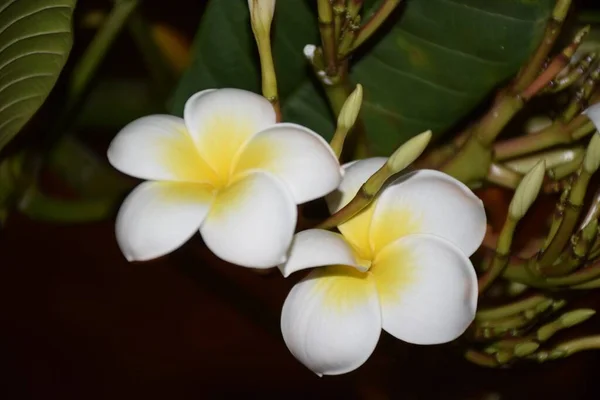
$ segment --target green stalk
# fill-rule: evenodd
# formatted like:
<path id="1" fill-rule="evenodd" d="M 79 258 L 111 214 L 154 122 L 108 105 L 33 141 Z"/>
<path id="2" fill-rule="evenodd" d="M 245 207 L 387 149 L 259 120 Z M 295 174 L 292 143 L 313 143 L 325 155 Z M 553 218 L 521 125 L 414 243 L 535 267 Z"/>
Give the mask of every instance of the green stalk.
<path id="1" fill-rule="evenodd" d="M 580 215 L 586 191 L 592 175 L 582 167 L 574 183 L 567 200 L 563 205 L 564 210 L 563 215 L 559 217 L 560 221 L 558 229 L 542 252 L 538 260 L 538 264 L 543 274 L 555 275 L 553 264 L 556 260 L 567 244 L 576 225 Z"/>
<path id="2" fill-rule="evenodd" d="M 544 150 L 555 146 L 569 144 L 594 132 L 595 128 L 594 124 L 584 115 L 580 115 L 567 124 L 557 121 L 548 127 L 539 132 L 524 136 L 499 142 L 493 148 L 495 160 L 501 161 L 518 157 Z"/>
<path id="3" fill-rule="evenodd" d="M 337 42 L 335 33 L 333 9 L 329 0 L 317 0 L 319 22 L 319 26 L 326 69 L 327 75 L 331 76 L 335 75 L 337 71 L 336 54 Z"/>
<path id="4" fill-rule="evenodd" d="M 81 97 L 112 44 L 124 27 L 131 15 L 139 4 L 139 0 L 117 0 L 106 21 L 95 36 L 74 69 L 68 91 L 66 111 L 69 112 L 79 101 Z"/>
<path id="5" fill-rule="evenodd" d="M 476 315 L 476 320 L 481 321 L 485 320 L 506 318 L 533 308 L 546 301 L 551 300 L 548 297 L 538 294 L 526 298 L 509 304 L 497 307 L 484 309 L 479 310 Z"/>
<path id="6" fill-rule="evenodd" d="M 380 27 L 401 2 L 401 0 L 384 0 L 379 7 L 371 17 L 359 30 L 354 41 L 351 51 L 355 50 L 371 37 Z"/>

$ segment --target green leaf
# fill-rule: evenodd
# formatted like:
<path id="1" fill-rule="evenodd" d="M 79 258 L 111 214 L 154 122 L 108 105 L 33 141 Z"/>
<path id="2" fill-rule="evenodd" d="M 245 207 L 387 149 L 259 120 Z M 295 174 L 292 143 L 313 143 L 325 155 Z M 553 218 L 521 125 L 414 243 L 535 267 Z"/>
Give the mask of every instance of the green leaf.
<path id="1" fill-rule="evenodd" d="M 4 147 L 21 129 L 43 103 L 54 85 L 66 61 L 72 45 L 72 36 L 71 19 L 76 0 L 0 0 L 0 150 Z"/>
<path id="2" fill-rule="evenodd" d="M 373 152 L 377 154 L 389 154 L 399 145 L 414 135 L 429 129 L 439 136 L 478 105 L 495 87 L 515 73 L 539 43 L 553 6 L 554 0 L 407 0 L 398 20 L 384 37 L 376 43 L 368 43 L 369 49 L 361 58 L 353 61 L 351 75 L 352 81 L 363 84 L 365 93 L 362 113 Z M 172 111 L 181 114 L 186 99 L 196 91 L 213 87 L 235 87 L 260 92 L 258 63 L 245 2 L 213 1 L 208 5 L 194 43 L 194 60 L 174 94 Z M 329 139 L 333 132 L 333 119 L 302 55 L 303 45 L 319 43 L 316 16 L 306 0 L 287 0 L 277 2 L 274 31 L 274 48 L 284 120 L 304 124 Z"/>

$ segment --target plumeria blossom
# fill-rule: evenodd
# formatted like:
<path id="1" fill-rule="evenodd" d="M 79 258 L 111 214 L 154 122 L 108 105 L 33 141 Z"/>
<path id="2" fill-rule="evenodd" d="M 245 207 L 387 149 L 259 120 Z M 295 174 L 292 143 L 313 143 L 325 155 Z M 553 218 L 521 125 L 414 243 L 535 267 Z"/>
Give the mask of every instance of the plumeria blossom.
<path id="1" fill-rule="evenodd" d="M 281 324 L 284 339 L 293 356 L 319 375 L 333 375 L 346 373 L 357 368 L 365 362 L 374 350 L 382 329 L 399 339 L 416 344 L 438 344 L 453 340 L 462 334 L 474 318 L 477 302 L 477 278 L 469 257 L 481 244 L 486 230 L 486 217 L 482 203 L 465 185 L 445 174 L 431 170 L 420 170 L 404 175 L 387 186 L 372 204 L 348 221 L 338 227 L 341 234 L 319 229 L 304 230 L 295 236 L 287 262 L 279 266 L 284 276 L 305 268 L 316 267 L 291 290 L 283 306 Z M 330 212 L 335 212 L 351 200 L 365 181 L 386 162 L 386 158 L 371 158 L 348 164 L 340 188 L 327 197 Z"/>
<path id="2" fill-rule="evenodd" d="M 136 187 L 123 203 L 116 220 L 116 236 L 123 253 L 130 260 L 146 260 L 158 257 L 177 249 L 199 230 L 207 246 L 219 257 L 232 263 L 255 268 L 268 268 L 285 261 L 297 219 L 297 205 L 323 196 L 335 189 L 341 181 L 342 170 L 329 145 L 317 134 L 302 126 L 289 123 L 277 123 L 274 109 L 266 99 L 254 93 L 236 89 L 211 89 L 194 94 L 186 103 L 183 118 L 167 115 L 151 115 L 133 121 L 121 130 L 110 145 L 108 159 L 114 167 L 124 173 L 147 181 Z"/>

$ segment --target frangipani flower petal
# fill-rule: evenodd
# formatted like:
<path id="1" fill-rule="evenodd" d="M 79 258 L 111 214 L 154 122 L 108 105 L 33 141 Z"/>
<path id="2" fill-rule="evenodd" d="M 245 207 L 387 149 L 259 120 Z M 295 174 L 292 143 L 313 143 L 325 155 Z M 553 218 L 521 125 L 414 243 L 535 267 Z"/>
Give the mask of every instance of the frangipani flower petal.
<path id="1" fill-rule="evenodd" d="M 200 156 L 187 132 L 183 119 L 168 115 L 152 115 L 137 119 L 124 127 L 113 140 L 108 150 L 107 155 L 110 162 L 115 168 L 124 173 L 137 178 L 151 180 L 181 181 L 196 182 L 212 182 L 216 174 Z"/>
<path id="2" fill-rule="evenodd" d="M 186 103 L 184 111 L 185 123 L 201 155 L 208 163 L 223 179 L 227 179 L 232 168 L 234 158 L 243 145 L 256 133 L 276 123 L 276 115 L 272 106 L 264 97 L 248 91 L 236 89 L 219 89 L 201 92 L 191 97 Z"/>
<path id="3" fill-rule="evenodd" d="M 347 265 L 362 269 L 357 263 L 353 249 L 349 245 L 340 234 L 320 229 L 310 229 L 298 233 L 294 236 L 292 244 L 289 251 L 289 257 L 287 261 L 279 267 L 284 277 L 287 277 L 294 272 L 307 268 L 324 266 L 329 265 Z"/>
<path id="4" fill-rule="evenodd" d="M 344 176 L 337 190 L 330 194 L 326 199 L 330 212 L 334 213 L 350 202 L 364 183 L 379 169 L 384 165 L 387 159 L 383 157 L 375 157 L 349 163 L 344 166 Z M 362 258 L 370 258 L 371 254 L 369 240 L 369 233 L 374 205 L 372 202 L 368 207 L 348 221 L 338 227 L 346 239 L 350 241 L 359 251 Z"/>
<path id="5" fill-rule="evenodd" d="M 477 302 L 477 278 L 472 264 L 460 249 L 444 239 L 431 235 L 408 235 L 390 244 L 378 253 L 370 270 L 376 282 L 381 304 L 383 329 L 397 338 L 415 344 L 438 344 L 453 340 L 462 334 L 473 320 L 475 315 Z"/>
<path id="6" fill-rule="evenodd" d="M 214 197 L 213 189 L 206 185 L 192 183 L 166 182 L 144 182 L 138 186 L 131 192 L 122 205 L 119 211 L 116 222 L 116 237 L 122 251 L 129 261 L 142 261 L 156 258 L 171 252 L 186 242 L 198 229 L 208 212 Z"/>
<path id="7" fill-rule="evenodd" d="M 390 243 L 405 235 L 417 233 L 427 233 L 436 235 L 448 240 L 457 246 L 468 256 L 474 253 L 481 243 L 485 234 L 486 226 L 486 216 L 482 201 L 468 188 L 462 183 L 446 174 L 431 170 L 419 170 L 400 177 L 397 181 L 390 185 L 380 194 L 376 204 L 371 227 L 370 237 L 373 250 L 376 253 Z"/>
<path id="8" fill-rule="evenodd" d="M 335 375 L 349 372 L 361 366 L 373 352 L 381 332 L 381 315 L 378 297 L 373 279 L 366 273 L 362 273 L 351 267 L 341 266 L 330 266 L 314 270 L 291 290 L 284 303 L 281 319 L 281 327 L 284 340 L 292 354 L 307 367 L 319 375 Z"/>
<path id="9" fill-rule="evenodd" d="M 285 262 L 286 254 L 292 239 L 296 223 L 297 209 L 292 196 L 284 183 L 267 172 L 254 171 L 241 177 L 219 193 L 200 230 L 207 247 L 219 257 L 231 263 L 254 268 L 270 268 Z"/>
<path id="10" fill-rule="evenodd" d="M 270 127 L 256 134 L 243 149 L 237 162 L 236 172 L 255 169 L 259 169 L 269 171 L 288 184 L 297 204 L 299 204 L 322 197 L 337 188 L 342 178 L 341 169 L 335 155 L 325 140 L 317 134 L 309 129 L 299 125 L 287 123 L 282 123 Z"/>

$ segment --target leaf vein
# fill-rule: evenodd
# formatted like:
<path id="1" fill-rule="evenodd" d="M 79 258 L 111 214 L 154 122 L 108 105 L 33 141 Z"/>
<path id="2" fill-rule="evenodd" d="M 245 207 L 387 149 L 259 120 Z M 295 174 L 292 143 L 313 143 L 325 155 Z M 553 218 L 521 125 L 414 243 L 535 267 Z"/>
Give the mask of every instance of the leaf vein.
<path id="1" fill-rule="evenodd" d="M 42 95 L 38 93 L 39 94 L 31 95 L 27 96 L 16 99 L 10 102 L 5 103 L 1 108 L 0 106 L 0 114 L 9 108 L 17 104 L 25 101 L 28 100 L 39 97 L 42 97 Z"/>
<path id="2" fill-rule="evenodd" d="M 493 65 L 504 66 L 509 64 L 508 62 L 504 62 L 486 59 L 473 54 L 462 51 L 455 48 L 448 47 L 432 41 L 400 27 L 396 28 L 405 34 L 425 43 L 429 45 L 446 51 L 452 53 L 459 55 L 463 57 L 472 59 L 476 61 Z"/>
<path id="3" fill-rule="evenodd" d="M 13 80 L 7 84 L 1 87 L 0 88 L 0 94 L 5 90 L 14 85 L 20 82 L 35 78 L 42 77 L 51 77 L 55 75 L 56 74 L 50 73 L 33 73 L 35 74 L 26 75 Z"/>
<path id="4" fill-rule="evenodd" d="M 430 86 L 438 90 L 444 91 L 454 95 L 457 95 L 463 97 L 473 97 L 469 93 L 463 92 L 428 80 L 406 71 L 401 70 L 392 66 L 375 53 L 373 53 L 372 58 L 378 62 L 387 69 L 395 73 Z"/>
<path id="5" fill-rule="evenodd" d="M 64 57 L 64 53 L 60 52 L 50 51 L 40 50 L 36 50 L 27 53 L 23 53 L 16 56 L 10 59 L 6 62 L 4 64 L 0 65 L 0 70 L 4 69 L 6 67 L 10 64 L 22 58 L 33 55 L 44 54 L 54 55 L 62 57 Z"/>
<path id="6" fill-rule="evenodd" d="M 492 17 L 504 19 L 521 23 L 530 23 L 535 21 L 535 20 L 519 18 L 512 16 L 500 13 L 490 11 L 475 7 L 467 4 L 459 3 L 455 1 L 451 0 L 437 0 L 443 2 L 454 5 L 454 6 L 468 9 L 484 14 L 492 16 Z"/>
<path id="7" fill-rule="evenodd" d="M 22 36 L 16 39 L 15 39 L 11 42 L 7 43 L 4 47 L 0 48 L 0 54 L 12 46 L 23 40 L 39 37 L 47 35 L 69 33 L 71 32 L 68 30 L 57 30 L 59 31 L 54 31 L 40 32 L 28 35 Z"/>
<path id="8" fill-rule="evenodd" d="M 4 25 L 0 31 L 0 35 L 1 35 L 9 28 L 16 23 L 26 18 L 34 15 L 45 10 L 63 8 L 67 8 L 71 9 L 73 7 L 66 5 L 54 5 L 50 6 L 47 6 L 40 8 L 28 13 L 24 14 L 13 20 L 5 26 Z"/>

